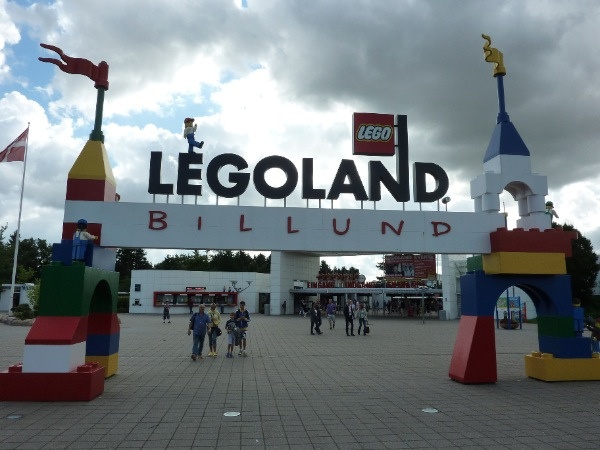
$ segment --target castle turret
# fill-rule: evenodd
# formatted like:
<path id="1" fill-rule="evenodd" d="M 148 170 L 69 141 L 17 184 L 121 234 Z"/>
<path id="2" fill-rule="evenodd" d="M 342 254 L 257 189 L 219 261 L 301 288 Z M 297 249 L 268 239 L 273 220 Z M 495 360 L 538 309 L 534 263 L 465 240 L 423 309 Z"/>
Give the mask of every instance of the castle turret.
<path id="1" fill-rule="evenodd" d="M 471 181 L 471 198 L 475 199 L 475 212 L 500 212 L 500 195 L 504 190 L 508 191 L 518 203 L 518 212 L 520 217 L 517 221 L 517 227 L 525 229 L 537 228 L 542 229 L 547 229 L 551 227 L 551 217 L 545 213 L 545 197 L 548 192 L 547 177 L 532 172 L 530 154 L 526 145 L 505 110 L 503 79 L 506 73 L 503 63 L 503 55 L 497 49 L 490 47 L 491 40 L 487 36 L 483 35 L 487 42 L 484 48 L 485 60 L 495 64 L 494 75 L 497 81 L 499 110 L 496 126 L 489 143 L 483 162 L 484 173 Z"/>

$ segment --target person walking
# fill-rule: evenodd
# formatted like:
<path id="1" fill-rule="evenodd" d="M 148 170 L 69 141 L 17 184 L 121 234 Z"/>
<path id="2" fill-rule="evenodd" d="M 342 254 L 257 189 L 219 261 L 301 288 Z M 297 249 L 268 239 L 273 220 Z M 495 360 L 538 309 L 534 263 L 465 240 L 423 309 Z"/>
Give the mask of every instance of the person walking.
<path id="1" fill-rule="evenodd" d="M 346 332 L 347 336 L 354 336 L 353 329 L 354 310 L 353 309 L 352 300 L 347 300 L 347 304 L 344 307 L 344 313 L 346 324 Z M 350 328 L 350 334 L 349 331 L 349 326 Z"/>
<path id="2" fill-rule="evenodd" d="M 239 332 L 239 350 L 238 355 L 243 356 L 247 356 L 246 352 L 247 336 L 248 322 L 250 321 L 250 317 L 249 313 L 245 308 L 245 302 L 241 300 L 238 311 L 236 311 L 235 318 Z"/>
<path id="3" fill-rule="evenodd" d="M 208 332 L 209 334 L 209 357 L 217 357 L 217 338 L 219 335 L 220 330 L 219 326 L 221 322 L 221 317 L 220 313 L 216 308 L 217 304 L 213 302 L 208 313 L 209 318 L 210 316 L 211 322 L 210 327 Z"/>
<path id="4" fill-rule="evenodd" d="M 225 328 L 227 332 L 227 340 L 228 344 L 227 349 L 226 358 L 233 358 L 233 352 L 235 344 L 236 336 L 238 332 L 236 323 L 235 318 L 235 313 L 231 311 L 229 321 L 228 319 L 225 325 Z"/>
<path id="5" fill-rule="evenodd" d="M 171 323 L 170 318 L 170 305 L 167 301 L 163 301 L 163 323 L 165 323 L 165 320 L 168 320 L 168 323 Z"/>
<path id="6" fill-rule="evenodd" d="M 321 312 L 319 302 L 315 301 L 312 306 L 310 320 L 311 318 L 311 335 L 314 335 L 313 328 L 315 332 L 319 335 L 323 333 L 320 331 L 321 319 Z"/>
<path id="7" fill-rule="evenodd" d="M 198 359 L 203 359 L 202 353 L 204 341 L 210 322 L 210 318 L 205 312 L 205 307 L 202 303 L 199 307 L 199 312 L 194 314 L 190 320 L 188 331 L 188 337 L 193 331 L 193 343 L 191 359 L 195 361 Z"/>
<path id="8" fill-rule="evenodd" d="M 326 309 L 326 312 L 330 327 L 330 330 L 334 328 L 335 328 L 335 321 L 336 305 L 333 301 L 333 299 L 329 299 Z"/>
<path id="9" fill-rule="evenodd" d="M 361 333 L 361 329 L 363 329 L 363 335 L 366 335 L 367 316 L 367 312 L 363 303 L 359 303 L 359 308 L 357 312 L 357 317 L 359 321 L 358 331 L 358 335 L 362 334 Z"/>

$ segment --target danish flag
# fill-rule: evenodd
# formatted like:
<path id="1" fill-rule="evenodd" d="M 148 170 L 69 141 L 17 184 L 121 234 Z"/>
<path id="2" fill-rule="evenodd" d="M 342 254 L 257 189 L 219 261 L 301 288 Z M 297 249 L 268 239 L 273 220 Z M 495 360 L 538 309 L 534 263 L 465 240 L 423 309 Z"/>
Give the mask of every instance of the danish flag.
<path id="1" fill-rule="evenodd" d="M 24 161 L 25 155 L 25 150 L 27 145 L 27 141 L 29 128 L 28 127 L 25 131 L 10 144 L 9 144 L 7 148 L 0 152 L 0 163 L 5 162 L 20 161 Z"/>

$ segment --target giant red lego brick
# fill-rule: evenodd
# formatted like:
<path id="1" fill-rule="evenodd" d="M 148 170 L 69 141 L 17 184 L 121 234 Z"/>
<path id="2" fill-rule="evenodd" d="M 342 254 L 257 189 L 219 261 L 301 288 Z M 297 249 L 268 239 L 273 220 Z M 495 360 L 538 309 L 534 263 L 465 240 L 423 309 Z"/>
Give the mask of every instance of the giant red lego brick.
<path id="1" fill-rule="evenodd" d="M 104 393 L 104 368 L 97 363 L 89 363 L 79 366 L 76 370 L 66 373 L 24 373 L 20 370 L 20 365 L 13 365 L 6 371 L 0 373 L 0 401 L 89 401 Z"/>
<path id="2" fill-rule="evenodd" d="M 490 234 L 491 253 L 498 252 L 509 252 L 564 253 L 566 257 L 570 257 L 572 252 L 572 240 L 577 238 L 577 231 L 566 231 L 559 229 L 549 229 L 542 231 L 535 229 L 526 230 L 519 228 L 508 230 L 505 228 L 500 228 Z"/>
<path id="3" fill-rule="evenodd" d="M 31 328 L 25 340 L 25 345 L 70 345 L 79 343 L 85 341 L 88 333 L 87 327 L 88 323 L 88 316 L 38 316 Z"/>
<path id="4" fill-rule="evenodd" d="M 67 183 L 66 200 L 106 201 L 110 202 L 115 201 L 116 195 L 116 186 L 104 180 L 90 179 L 76 179 L 68 178 Z"/>
<path id="5" fill-rule="evenodd" d="M 88 317 L 88 334 L 107 334 L 105 335 L 117 333 L 120 331 L 120 326 L 118 317 L 116 313 L 95 313 L 91 312 Z"/>
<path id="6" fill-rule="evenodd" d="M 449 377 L 454 380 L 464 384 L 487 383 L 496 383 L 497 377 L 495 339 L 494 321 L 493 317 L 477 316 L 467 316 L 463 315 L 460 320 L 459 328 L 451 361 Z"/>
<path id="7" fill-rule="evenodd" d="M 62 239 L 67 240 L 72 240 L 75 232 L 77 228 L 77 223 L 73 222 L 63 222 L 63 228 Z M 87 231 L 93 235 L 98 236 L 98 239 L 93 242 L 96 244 L 101 245 L 102 231 L 102 224 L 96 223 L 87 223 Z"/>

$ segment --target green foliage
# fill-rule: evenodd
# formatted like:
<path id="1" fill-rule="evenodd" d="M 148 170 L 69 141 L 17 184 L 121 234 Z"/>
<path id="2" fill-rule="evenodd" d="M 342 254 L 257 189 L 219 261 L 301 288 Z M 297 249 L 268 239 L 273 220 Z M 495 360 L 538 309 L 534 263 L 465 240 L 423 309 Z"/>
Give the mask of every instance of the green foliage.
<path id="1" fill-rule="evenodd" d="M 41 277 L 41 268 L 51 262 L 51 256 L 52 252 L 51 247 L 44 239 L 38 239 L 29 238 L 25 239 L 22 239 L 19 244 L 18 265 L 23 268 L 23 274 L 33 273 L 27 280 L 22 280 L 22 282 L 30 282 Z M 11 236 L 11 241 L 14 242 L 16 233 Z M 14 250 L 14 244 L 13 242 L 12 247 Z"/>
<path id="2" fill-rule="evenodd" d="M 577 231 L 579 237 L 572 242 L 572 257 L 566 259 L 566 264 L 567 272 L 571 277 L 572 298 L 580 298 L 581 305 L 587 313 L 592 314 L 596 312 L 600 312 L 600 307 L 592 296 L 600 266 L 598 259 L 598 255 L 595 254 L 590 240 L 586 238 L 571 225 L 565 224 L 561 228 L 566 231 Z M 560 225 L 552 224 L 555 228 Z"/>
<path id="3" fill-rule="evenodd" d="M 332 269 L 329 266 L 325 260 L 321 260 L 319 274 L 328 274 L 333 273 Z"/>
<path id="4" fill-rule="evenodd" d="M 270 273 L 270 254 L 267 258 L 264 254 L 259 254 L 254 257 L 243 251 L 239 251 L 235 252 L 229 250 L 223 251 L 210 252 L 204 255 L 197 251 L 195 251 L 191 254 L 168 255 L 164 260 L 154 266 L 156 269 L 165 270 L 185 270 L 208 271 L 239 272 L 245 272 Z"/>
<path id="5" fill-rule="evenodd" d="M 187 262 L 189 259 L 189 255 L 182 254 L 178 255 L 168 255 L 160 262 L 155 265 L 154 268 L 160 270 L 184 270 L 183 267 L 186 267 Z"/>
<path id="6" fill-rule="evenodd" d="M 13 251 L 8 244 L 4 242 L 5 238 L 4 234 L 5 234 L 7 227 L 5 224 L 4 226 L 0 226 L 0 284 L 6 284 L 11 282 L 12 275 L 13 259 Z"/>
<path id="7" fill-rule="evenodd" d="M 21 304 L 16 307 L 10 309 L 12 311 L 14 316 L 19 319 L 22 320 L 26 319 L 30 319 L 34 317 L 34 314 L 29 304 Z"/>
<path id="8" fill-rule="evenodd" d="M 129 295 L 127 294 L 125 295 L 119 295 L 117 301 L 117 313 L 129 313 Z"/>
<path id="9" fill-rule="evenodd" d="M 28 295 L 29 303 L 33 311 L 34 316 L 37 317 L 39 309 L 39 305 L 40 289 L 41 283 L 39 279 L 34 281 L 34 286 L 28 290 Z"/>
<path id="10" fill-rule="evenodd" d="M 119 273 L 119 291 L 129 291 L 132 270 L 139 270 L 152 269 L 152 264 L 147 259 L 146 250 L 139 248 L 122 248 L 117 250 L 115 267 L 115 271 Z"/>
<path id="11" fill-rule="evenodd" d="M 345 266 L 341 268 L 334 267 L 333 269 L 323 260 L 321 260 L 319 274 L 339 274 L 344 275 L 348 274 L 353 275 L 360 275 L 360 270 L 351 266 L 348 270 Z"/>
<path id="12" fill-rule="evenodd" d="M 29 238 L 27 239 L 22 239 L 19 244 L 17 275 L 17 282 L 21 283 L 30 282 L 41 277 L 41 270 L 42 266 L 49 264 L 51 260 L 51 246 L 44 239 L 37 239 Z M 12 278 L 13 261 L 16 238 L 16 232 L 14 232 L 6 242 L 5 236 L 7 226 L 0 226 L 0 283 L 10 283 Z"/>
<path id="13" fill-rule="evenodd" d="M 28 269 L 20 265 L 17 267 L 16 282 L 17 283 L 29 283 L 34 281 L 35 279 L 35 270 L 31 268 Z"/>

